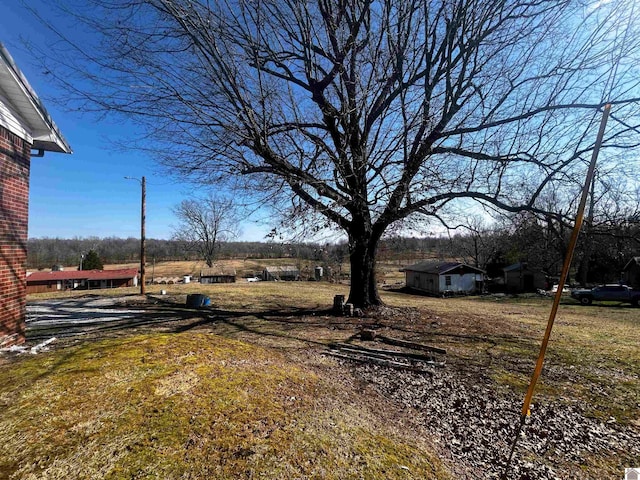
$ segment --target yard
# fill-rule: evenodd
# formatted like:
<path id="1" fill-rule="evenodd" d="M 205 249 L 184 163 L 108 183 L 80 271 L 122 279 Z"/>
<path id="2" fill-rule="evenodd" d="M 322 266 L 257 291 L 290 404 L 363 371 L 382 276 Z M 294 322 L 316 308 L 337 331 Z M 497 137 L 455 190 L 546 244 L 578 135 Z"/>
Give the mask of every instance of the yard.
<path id="1" fill-rule="evenodd" d="M 126 318 L 60 326 L 44 322 L 29 328 L 30 344 L 55 336 L 51 352 L 29 355 L 0 354 L 1 449 L 0 478 L 464 478 L 498 478 L 502 472 L 550 308 L 549 298 L 430 298 L 389 291 L 382 293 L 387 306 L 370 316 L 350 319 L 329 314 L 334 294 L 346 293 L 347 286 L 312 282 L 243 283 L 219 285 L 171 285 L 167 295 L 159 295 L 160 286 L 151 287 L 147 299 L 136 295 L 134 290 L 109 291 L 118 307 L 131 313 Z M 622 478 L 625 467 L 637 466 L 640 455 L 640 310 L 620 305 L 582 307 L 567 299 L 560 309 L 534 405 L 517 448 L 509 478 Z M 388 336 L 446 348 L 446 365 L 423 374 L 325 356 L 329 342 L 360 343 L 353 338 L 364 326 Z M 183 307 L 187 293 L 209 294 L 213 305 L 200 311 Z M 34 296 L 29 303 L 37 305 L 43 297 Z M 77 294 L 59 294 L 61 300 Z"/>

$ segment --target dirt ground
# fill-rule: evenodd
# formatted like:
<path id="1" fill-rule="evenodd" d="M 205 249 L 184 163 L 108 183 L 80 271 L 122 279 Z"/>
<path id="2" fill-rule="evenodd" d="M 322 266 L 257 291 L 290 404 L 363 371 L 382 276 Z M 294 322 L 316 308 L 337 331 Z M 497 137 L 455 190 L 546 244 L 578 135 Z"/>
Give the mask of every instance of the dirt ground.
<path id="1" fill-rule="evenodd" d="M 97 296 L 29 302 L 28 311 L 28 348 L 55 337 L 52 348 L 104 338 L 156 331 L 164 332 L 206 331 L 284 351 L 289 357 L 313 367 L 321 374 L 358 387 L 370 401 L 379 404 L 381 418 L 414 430 L 416 435 L 427 437 L 439 454 L 461 478 L 499 478 L 505 469 L 505 464 L 520 418 L 522 383 L 531 370 L 531 362 L 520 362 L 515 352 L 530 351 L 531 323 L 526 320 L 527 307 L 507 304 L 499 307 L 500 315 L 476 323 L 473 315 L 480 315 L 474 306 L 438 311 L 413 307 L 387 307 L 362 318 L 335 317 L 329 311 L 316 308 L 223 308 L 219 305 L 201 309 L 185 308 L 185 294 L 102 298 Z M 595 415 L 579 397 L 555 391 L 567 382 L 567 374 L 551 361 L 545 374 L 551 379 L 542 389 L 519 438 L 508 476 L 514 479 L 549 479 L 622 478 L 625 467 L 637 467 L 640 456 L 640 425 L 636 422 L 619 422 L 614 418 Z M 358 334 L 364 328 L 373 329 L 380 335 L 446 346 L 445 365 L 419 372 L 334 358 L 326 355 L 329 342 L 349 342 L 359 346 Z M 496 375 L 507 369 L 515 374 L 514 385 L 496 381 Z M 638 383 L 637 374 L 625 379 L 636 389 Z M 554 375 L 561 376 L 563 382 L 553 383 Z M 511 315 L 525 321 L 509 322 Z M 545 388 L 554 395 L 545 396 Z M 636 390 L 636 408 L 640 406 Z M 603 387 L 602 396 L 609 394 Z"/>

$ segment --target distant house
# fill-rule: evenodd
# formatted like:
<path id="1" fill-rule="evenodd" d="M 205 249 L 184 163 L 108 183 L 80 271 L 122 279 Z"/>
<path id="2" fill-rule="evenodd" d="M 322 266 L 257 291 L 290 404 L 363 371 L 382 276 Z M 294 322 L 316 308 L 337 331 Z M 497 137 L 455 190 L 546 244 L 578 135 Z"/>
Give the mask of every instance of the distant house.
<path id="1" fill-rule="evenodd" d="M 300 279 L 300 272 L 298 268 L 294 266 L 271 266 L 267 267 L 263 270 L 262 279 L 266 281 L 294 281 Z"/>
<path id="2" fill-rule="evenodd" d="M 623 281 L 626 285 L 636 288 L 640 288 L 640 257 L 634 257 L 624 266 L 622 271 Z"/>
<path id="3" fill-rule="evenodd" d="M 138 286 L 138 270 L 134 268 L 132 269 L 103 270 L 61 271 L 39 272 L 34 272 L 28 275 L 26 279 L 26 287 L 27 293 L 42 293 L 62 290 L 87 289 L 101 289 Z"/>
<path id="4" fill-rule="evenodd" d="M 510 293 L 534 292 L 540 289 L 545 289 L 546 285 L 546 278 L 544 272 L 529 267 L 527 263 L 519 262 L 503 268 L 505 289 Z"/>
<path id="5" fill-rule="evenodd" d="M 426 261 L 409 266 L 404 269 L 405 273 L 406 287 L 436 295 L 463 293 L 473 293 L 481 291 L 485 272 L 478 268 L 459 262 L 432 262 Z"/>
<path id="6" fill-rule="evenodd" d="M 232 268 L 225 268 L 221 266 L 216 266 L 214 267 L 201 270 L 200 275 L 200 284 L 226 283 L 236 283 L 236 270 Z"/>
<path id="7" fill-rule="evenodd" d="M 44 156 L 45 152 L 71 153 L 71 149 L 29 83 L 4 46 L 0 44 L 0 286 L 0 347 L 23 343 L 25 339 L 26 317 L 26 269 L 29 199 L 29 183 L 31 159 Z"/>

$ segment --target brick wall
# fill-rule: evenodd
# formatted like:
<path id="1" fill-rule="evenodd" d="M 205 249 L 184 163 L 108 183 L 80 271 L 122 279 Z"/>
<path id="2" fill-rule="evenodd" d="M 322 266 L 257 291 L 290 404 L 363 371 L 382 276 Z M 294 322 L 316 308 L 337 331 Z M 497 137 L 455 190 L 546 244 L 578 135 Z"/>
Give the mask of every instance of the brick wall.
<path id="1" fill-rule="evenodd" d="M 25 342 L 26 279 L 26 250 L 28 230 L 28 206 L 30 155 L 31 145 L 0 126 L 0 346 L 8 346 Z"/>

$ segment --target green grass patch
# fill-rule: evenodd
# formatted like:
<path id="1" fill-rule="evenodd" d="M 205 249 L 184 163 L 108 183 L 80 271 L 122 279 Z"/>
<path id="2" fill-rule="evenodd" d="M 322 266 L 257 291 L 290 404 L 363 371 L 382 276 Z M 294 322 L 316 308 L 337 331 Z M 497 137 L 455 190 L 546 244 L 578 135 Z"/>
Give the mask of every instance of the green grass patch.
<path id="1" fill-rule="evenodd" d="M 0 449 L 0 478 L 106 478 L 209 478 L 226 479 L 249 478 L 305 478 L 332 479 L 365 478 L 450 478 L 446 470 L 425 445 L 389 429 L 359 402 L 356 392 L 340 392 L 308 369 L 287 361 L 284 356 L 272 350 L 210 334 L 185 333 L 173 335 L 157 334 L 111 339 L 28 358 L 19 358 L 0 371 Z"/>

